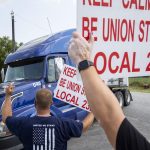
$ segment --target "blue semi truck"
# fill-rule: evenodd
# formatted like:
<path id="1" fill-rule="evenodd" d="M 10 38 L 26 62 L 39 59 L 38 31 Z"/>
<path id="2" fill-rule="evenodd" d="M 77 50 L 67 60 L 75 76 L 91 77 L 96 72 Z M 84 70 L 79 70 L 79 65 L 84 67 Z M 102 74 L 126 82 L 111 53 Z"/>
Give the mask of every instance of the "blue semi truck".
<path id="1" fill-rule="evenodd" d="M 6 85 L 13 82 L 15 86 L 15 90 L 12 96 L 13 115 L 18 116 L 32 116 L 36 115 L 34 104 L 35 95 L 36 91 L 42 88 L 48 88 L 53 92 L 57 84 L 58 79 L 64 64 L 68 64 L 69 65 L 74 66 L 69 57 L 67 51 L 70 39 L 71 39 L 72 33 L 75 29 L 72 29 L 60 32 L 50 36 L 45 36 L 29 42 L 25 44 L 18 49 L 14 53 L 10 53 L 7 57 L 4 63 L 5 65 L 5 78 L 2 84 L 0 84 L 0 107 L 3 105 L 5 94 L 4 90 Z M 54 103 L 51 107 L 51 111 L 52 115 L 59 117 L 67 117 L 72 119 L 81 120 L 87 115 L 87 112 L 78 108 L 53 98 Z M 107 84 L 117 97 L 121 106 L 125 105 L 129 105 L 132 98 L 130 93 L 127 88 L 128 84 L 123 78 L 119 79 L 111 79 L 107 81 Z M 1 110 L 0 113 L 0 149 L 7 149 L 11 148 L 17 149 L 16 146 L 19 146 L 20 142 L 17 137 L 10 133 L 5 125 L 2 121 Z"/>

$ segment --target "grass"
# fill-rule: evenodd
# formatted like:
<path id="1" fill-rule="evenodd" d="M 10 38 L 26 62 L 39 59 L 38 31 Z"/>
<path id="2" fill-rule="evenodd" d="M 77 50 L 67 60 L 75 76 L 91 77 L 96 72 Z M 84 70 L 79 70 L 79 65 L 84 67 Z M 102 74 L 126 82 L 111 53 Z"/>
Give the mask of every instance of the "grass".
<path id="1" fill-rule="evenodd" d="M 150 76 L 148 77 L 143 77 L 129 78 L 129 89 L 132 91 L 143 92 L 150 93 L 150 80 Z M 149 88 L 145 88 L 145 86 L 149 87 Z"/>
<path id="2" fill-rule="evenodd" d="M 145 89 L 141 87 L 131 87 L 130 85 L 129 90 L 132 92 L 137 92 L 150 93 L 150 87 L 149 89 Z"/>

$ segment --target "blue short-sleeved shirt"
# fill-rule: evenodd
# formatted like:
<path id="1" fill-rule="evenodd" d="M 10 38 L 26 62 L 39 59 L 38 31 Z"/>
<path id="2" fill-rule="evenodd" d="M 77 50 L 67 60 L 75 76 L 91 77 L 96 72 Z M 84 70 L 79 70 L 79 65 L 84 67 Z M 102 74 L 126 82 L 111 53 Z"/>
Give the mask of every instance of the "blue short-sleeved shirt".
<path id="1" fill-rule="evenodd" d="M 22 143 L 23 143 L 24 147 L 25 150 L 55 150 L 66 150 L 67 148 L 67 141 L 72 137 L 80 137 L 82 132 L 83 126 L 82 122 L 63 118 L 57 118 L 52 116 L 48 117 L 43 117 L 35 116 L 33 117 L 7 117 L 6 122 L 6 124 L 9 130 L 17 136 L 18 136 Z"/>

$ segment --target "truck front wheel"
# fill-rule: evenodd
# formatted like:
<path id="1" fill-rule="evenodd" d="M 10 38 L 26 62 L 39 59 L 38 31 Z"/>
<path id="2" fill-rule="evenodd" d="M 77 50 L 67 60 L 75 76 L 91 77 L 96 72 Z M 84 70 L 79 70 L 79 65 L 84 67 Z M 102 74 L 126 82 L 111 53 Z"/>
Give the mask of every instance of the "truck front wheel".
<path id="1" fill-rule="evenodd" d="M 115 91 L 115 96 L 116 96 L 119 102 L 121 108 L 123 108 L 124 104 L 124 97 L 121 91 L 117 91 L 116 93 Z"/>

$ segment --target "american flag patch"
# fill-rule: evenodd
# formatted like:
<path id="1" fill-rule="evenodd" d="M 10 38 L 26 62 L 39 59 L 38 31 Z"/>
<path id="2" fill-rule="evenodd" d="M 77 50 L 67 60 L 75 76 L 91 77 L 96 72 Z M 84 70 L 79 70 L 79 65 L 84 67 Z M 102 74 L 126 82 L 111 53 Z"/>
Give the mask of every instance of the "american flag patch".
<path id="1" fill-rule="evenodd" d="M 47 125 L 35 124 L 37 125 L 33 125 L 33 150 L 55 150 L 55 125 Z"/>

